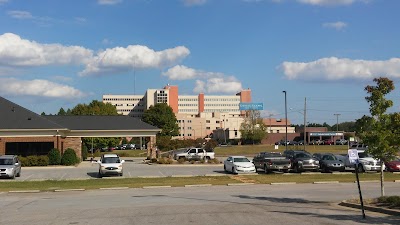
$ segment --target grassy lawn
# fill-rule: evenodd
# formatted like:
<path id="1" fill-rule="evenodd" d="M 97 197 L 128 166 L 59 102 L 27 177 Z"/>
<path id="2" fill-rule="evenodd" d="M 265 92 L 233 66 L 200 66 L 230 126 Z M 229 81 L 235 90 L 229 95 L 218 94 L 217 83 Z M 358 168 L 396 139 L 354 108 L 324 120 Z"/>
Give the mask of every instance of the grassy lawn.
<path id="1" fill-rule="evenodd" d="M 20 181 L 0 182 L 0 191 L 38 190 L 43 191 L 52 191 L 56 189 L 92 189 L 116 187 L 142 188 L 144 186 L 166 186 L 181 187 L 185 185 L 205 184 L 220 185 L 225 185 L 231 183 L 251 182 L 258 184 L 265 184 L 286 182 L 307 183 L 311 183 L 317 181 L 328 181 L 351 182 L 355 181 L 355 174 L 311 174 L 307 175 L 293 174 L 289 175 L 275 174 L 261 174 L 259 175 L 250 175 L 240 176 L 241 175 L 230 176 L 232 175 L 212 177 L 214 176 L 180 177 L 152 178 L 128 178 L 106 179 L 71 180 L 58 181 L 54 180 L 38 181 Z M 379 180 L 379 173 L 366 173 L 364 174 L 360 174 L 360 181 Z M 385 181 L 392 181 L 400 179 L 400 174 L 385 173 Z"/>
<path id="2" fill-rule="evenodd" d="M 285 150 L 285 146 L 279 146 L 279 149 L 274 149 L 274 145 L 240 145 L 242 146 L 219 147 L 214 148 L 216 156 L 242 155 L 249 156 L 254 156 L 260 152 L 267 151 L 283 152 Z M 345 145 L 310 145 L 305 147 L 307 152 L 314 153 L 320 153 L 327 152 L 337 154 L 347 154 L 348 147 Z M 295 150 L 303 150 L 305 146 L 288 146 L 288 149 Z"/>
<path id="3" fill-rule="evenodd" d="M 37 181 L 22 181 L 0 182 L 0 191 L 21 190 L 32 190 L 51 191 L 57 189 L 92 189 L 117 187 L 141 188 L 144 186 L 167 186 L 165 185 L 176 187 L 187 185 L 202 184 L 225 185 L 229 183 L 237 183 L 240 181 L 232 180 L 229 176 L 213 177 L 197 176 L 199 177 L 177 177 L 155 178 L 137 178 L 99 179 L 77 180 L 59 181 L 55 180 Z"/>

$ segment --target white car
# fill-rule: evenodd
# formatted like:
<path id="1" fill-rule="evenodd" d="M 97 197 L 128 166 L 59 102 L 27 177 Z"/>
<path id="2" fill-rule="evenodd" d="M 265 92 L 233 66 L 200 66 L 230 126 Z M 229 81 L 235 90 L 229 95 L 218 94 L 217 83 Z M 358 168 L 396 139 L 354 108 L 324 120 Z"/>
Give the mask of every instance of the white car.
<path id="1" fill-rule="evenodd" d="M 227 172 L 231 172 L 235 174 L 242 173 L 256 173 L 256 169 L 255 166 L 247 157 L 243 156 L 229 156 L 224 162 L 224 171 Z"/>
<path id="2" fill-rule="evenodd" d="M 96 161 L 99 165 L 99 170 L 98 175 L 100 178 L 104 176 L 105 175 L 117 175 L 122 176 L 123 174 L 123 166 L 122 166 L 125 161 L 120 159 L 120 157 L 116 154 L 106 154 L 102 155 L 100 160 Z"/>

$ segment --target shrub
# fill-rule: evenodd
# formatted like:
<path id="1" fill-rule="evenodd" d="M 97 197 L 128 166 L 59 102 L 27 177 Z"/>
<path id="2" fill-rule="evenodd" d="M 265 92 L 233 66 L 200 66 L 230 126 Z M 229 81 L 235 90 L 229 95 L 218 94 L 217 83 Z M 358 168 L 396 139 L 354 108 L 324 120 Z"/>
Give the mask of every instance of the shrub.
<path id="1" fill-rule="evenodd" d="M 195 160 L 191 160 L 190 162 L 191 164 L 195 164 L 196 161 Z"/>
<path id="2" fill-rule="evenodd" d="M 73 149 L 69 148 L 68 149 L 67 148 L 62 156 L 61 161 L 62 166 L 63 165 L 73 165 L 77 164 L 79 159 L 77 158 L 76 153 Z"/>
<path id="3" fill-rule="evenodd" d="M 88 156 L 88 150 L 86 146 L 87 145 L 82 145 L 82 149 L 81 154 L 82 160 L 86 160 Z"/>
<path id="4" fill-rule="evenodd" d="M 20 162 L 23 167 L 38 166 L 46 166 L 49 164 L 49 160 L 48 156 L 45 155 L 39 156 L 32 155 L 34 156 L 20 157 L 19 158 Z"/>
<path id="5" fill-rule="evenodd" d="M 180 164 L 181 164 L 185 163 L 186 159 L 185 158 L 181 158 L 176 161 Z"/>
<path id="6" fill-rule="evenodd" d="M 48 164 L 51 165 L 60 165 L 61 161 L 61 155 L 60 151 L 56 148 L 54 148 L 50 150 L 48 154 L 48 161 L 49 159 Z"/>
<path id="7" fill-rule="evenodd" d="M 215 158 L 211 160 L 208 160 L 208 163 L 212 163 L 217 164 L 222 163 L 218 160 L 220 159 Z"/>
<path id="8" fill-rule="evenodd" d="M 49 157 L 45 155 L 40 155 L 42 156 L 37 156 L 37 166 L 48 166 L 49 164 Z"/>
<path id="9" fill-rule="evenodd" d="M 160 164 L 172 164 L 173 162 L 173 160 L 169 158 L 163 157 L 159 159 L 158 162 Z"/>
<path id="10" fill-rule="evenodd" d="M 379 198 L 378 197 L 378 202 L 386 204 L 389 204 L 391 208 L 392 207 L 396 207 L 396 208 L 400 207 L 400 196 L 383 196 Z"/>

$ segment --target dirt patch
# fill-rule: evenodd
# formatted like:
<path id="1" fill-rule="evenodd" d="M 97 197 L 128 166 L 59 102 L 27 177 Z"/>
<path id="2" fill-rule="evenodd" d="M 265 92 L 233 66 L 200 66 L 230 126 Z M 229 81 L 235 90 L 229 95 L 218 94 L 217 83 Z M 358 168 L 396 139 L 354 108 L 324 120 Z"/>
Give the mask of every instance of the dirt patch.
<path id="1" fill-rule="evenodd" d="M 257 183 L 257 181 L 250 179 L 244 176 L 235 175 L 230 177 L 233 179 L 239 181 L 243 183 Z"/>

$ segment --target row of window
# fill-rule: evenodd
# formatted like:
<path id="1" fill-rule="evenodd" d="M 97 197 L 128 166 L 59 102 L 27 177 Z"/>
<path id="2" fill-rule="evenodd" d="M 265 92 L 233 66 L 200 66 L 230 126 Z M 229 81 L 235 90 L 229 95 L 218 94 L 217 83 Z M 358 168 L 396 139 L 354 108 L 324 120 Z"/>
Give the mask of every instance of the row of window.
<path id="1" fill-rule="evenodd" d="M 204 102 L 205 101 L 240 101 L 239 98 L 205 98 Z"/>
<path id="2" fill-rule="evenodd" d="M 198 101 L 198 99 L 196 98 L 184 98 L 182 99 L 178 98 L 178 101 Z"/>
<path id="3" fill-rule="evenodd" d="M 186 121 L 184 120 L 177 120 L 178 123 L 182 123 L 181 122 L 183 123 Z M 192 123 L 192 120 L 187 120 L 186 122 L 188 123 Z"/>
<path id="4" fill-rule="evenodd" d="M 198 109 L 180 109 L 177 111 L 182 112 L 198 112 Z"/>
<path id="5" fill-rule="evenodd" d="M 178 106 L 191 106 L 196 107 L 199 105 L 197 104 L 178 104 Z"/>
<path id="6" fill-rule="evenodd" d="M 205 109 L 204 112 L 229 112 L 240 111 L 239 109 Z"/>
<path id="7" fill-rule="evenodd" d="M 137 98 L 104 98 L 103 101 L 144 101 L 144 98 L 139 99 Z"/>
<path id="8" fill-rule="evenodd" d="M 205 106 L 228 106 L 235 107 L 239 107 L 239 104 L 205 104 Z"/>
<path id="9" fill-rule="evenodd" d="M 117 112 L 144 112 L 144 110 L 142 109 L 117 109 Z"/>

